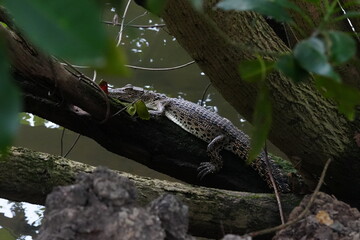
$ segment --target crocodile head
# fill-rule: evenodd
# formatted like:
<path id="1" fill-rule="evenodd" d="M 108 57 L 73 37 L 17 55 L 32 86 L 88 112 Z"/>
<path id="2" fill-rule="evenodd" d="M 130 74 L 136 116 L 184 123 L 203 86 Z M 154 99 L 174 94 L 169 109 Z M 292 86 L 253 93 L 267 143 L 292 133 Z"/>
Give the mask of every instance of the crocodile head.
<path id="1" fill-rule="evenodd" d="M 141 100 L 147 104 L 151 104 L 150 105 L 155 103 L 158 101 L 166 98 L 166 95 L 153 92 L 139 87 L 133 86 L 130 84 L 128 84 L 123 87 L 110 90 L 109 95 L 123 101 L 129 102 L 133 102 L 137 100 Z"/>

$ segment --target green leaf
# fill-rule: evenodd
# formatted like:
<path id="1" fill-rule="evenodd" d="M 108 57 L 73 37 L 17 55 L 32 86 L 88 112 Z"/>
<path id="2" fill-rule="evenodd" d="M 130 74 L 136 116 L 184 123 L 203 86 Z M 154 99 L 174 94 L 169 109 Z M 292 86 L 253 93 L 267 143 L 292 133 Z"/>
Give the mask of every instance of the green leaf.
<path id="1" fill-rule="evenodd" d="M 319 76 L 315 76 L 315 82 L 317 87 L 322 94 L 326 97 L 332 99 L 337 102 L 339 112 L 343 114 L 350 120 L 354 120 L 356 111 L 355 112 L 355 107 L 360 104 L 360 92 L 357 88 L 350 87 L 342 83 L 337 82 L 325 77 Z"/>
<path id="2" fill-rule="evenodd" d="M 9 72 L 9 65 L 7 57 L 4 52 L 6 52 L 2 43 L 0 43 L 0 152 L 3 152 L 10 145 L 13 138 L 18 128 L 18 114 L 20 110 L 20 97 L 16 88 L 13 84 Z"/>
<path id="3" fill-rule="evenodd" d="M 110 75 L 127 77 L 131 75 L 130 72 L 129 68 L 125 67 L 126 62 L 127 62 L 125 53 L 122 48 L 118 47 L 116 47 L 115 43 L 111 42 L 108 46 L 108 50 L 106 52 L 106 65 L 105 65 L 95 68 L 99 73 Z"/>
<path id="4" fill-rule="evenodd" d="M 291 17 L 286 11 L 287 8 L 297 10 L 301 10 L 297 6 L 290 2 L 286 0 L 241 0 L 243 1 L 235 0 L 221 0 L 215 7 L 225 10 L 248 11 L 255 11 L 259 13 L 264 15 L 269 16 L 280 22 L 291 22 Z"/>
<path id="5" fill-rule="evenodd" d="M 295 47 L 294 52 L 294 56 L 297 61 L 301 67 L 309 72 L 328 77 L 340 82 L 340 77 L 333 69 L 331 65 L 328 61 L 326 54 L 326 49 L 324 43 L 320 39 L 313 37 L 302 41 L 298 43 Z"/>
<path id="6" fill-rule="evenodd" d="M 135 103 L 137 115 L 142 119 L 144 120 L 148 120 L 150 119 L 150 115 L 148 111 L 148 109 L 145 104 L 142 100 L 139 100 Z"/>
<path id="7" fill-rule="evenodd" d="M 160 16 L 164 9 L 166 4 L 167 0 L 147 0 L 146 4 L 146 8 L 152 13 L 158 16 Z"/>
<path id="8" fill-rule="evenodd" d="M 286 76 L 292 79 L 296 82 L 300 82 L 304 80 L 309 77 L 309 75 L 297 62 L 293 55 L 282 55 L 278 60 L 275 66 L 275 68 L 279 70 Z"/>
<path id="9" fill-rule="evenodd" d="M 356 18 L 360 17 L 360 12 L 356 11 L 350 11 L 346 12 L 347 13 L 341 15 L 341 16 L 335 18 L 331 21 L 336 22 L 341 21 L 348 18 Z"/>
<path id="10" fill-rule="evenodd" d="M 8 25 L 4 22 L 0 21 L 1 26 L 5 28 L 8 28 Z"/>
<path id="11" fill-rule="evenodd" d="M 330 31 L 329 30 L 328 35 L 331 41 L 330 50 L 330 60 L 338 64 L 343 63 L 351 59 L 356 53 L 356 43 L 354 39 L 349 35 L 343 32 L 337 31 Z"/>
<path id="12" fill-rule="evenodd" d="M 272 118 L 272 108 L 268 90 L 264 84 L 260 90 L 257 98 L 253 120 L 253 130 L 251 142 L 251 149 L 249 155 L 248 164 L 252 161 L 258 156 L 262 149 L 266 140 L 271 126 Z"/>
<path id="13" fill-rule="evenodd" d="M 136 110 L 136 105 L 134 104 L 128 104 L 126 108 L 126 111 L 130 114 L 128 115 L 134 116 L 136 114 L 137 108 Z"/>
<path id="14" fill-rule="evenodd" d="M 264 61 L 263 59 L 259 58 L 257 60 L 245 61 L 241 62 L 239 66 L 239 68 L 240 76 L 245 80 L 250 82 L 254 82 L 261 81 L 265 80 L 267 74 L 272 70 L 274 66 L 274 62 L 268 61 Z"/>
<path id="15" fill-rule="evenodd" d="M 22 29 L 23 33 L 39 48 L 57 57 L 71 61 L 77 64 L 88 64 L 100 66 L 105 64 L 106 46 L 107 43 L 105 31 L 99 20 L 100 14 L 99 8 L 94 0 L 79 0 L 75 1 L 69 0 L 54 1 L 42 0 L 2 0 L 3 4 L 14 18 L 17 26 Z"/>

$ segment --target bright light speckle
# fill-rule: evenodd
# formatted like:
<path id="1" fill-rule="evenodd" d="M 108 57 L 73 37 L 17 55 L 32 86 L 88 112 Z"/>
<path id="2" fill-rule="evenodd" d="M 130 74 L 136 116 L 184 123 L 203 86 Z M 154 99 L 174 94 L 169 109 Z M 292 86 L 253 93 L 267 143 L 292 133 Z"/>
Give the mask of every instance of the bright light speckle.
<path id="1" fill-rule="evenodd" d="M 200 75 L 204 76 L 206 74 L 203 72 L 201 72 Z"/>
<path id="2" fill-rule="evenodd" d="M 50 121 L 45 121 L 44 124 L 45 127 L 48 128 L 52 129 L 57 128 L 61 127 L 60 126 Z"/>
<path id="3" fill-rule="evenodd" d="M 147 28 L 147 30 L 158 32 L 160 31 L 160 28 L 158 27 L 150 27 L 152 28 Z"/>
<path id="4" fill-rule="evenodd" d="M 35 126 L 35 122 L 34 115 L 30 113 L 27 113 L 24 117 L 23 115 L 23 120 L 27 121 L 31 127 L 34 127 Z"/>
<path id="5" fill-rule="evenodd" d="M 141 38 L 137 41 L 136 42 L 136 46 L 139 47 L 139 48 L 144 46 L 144 45 L 148 47 L 149 47 L 149 43 L 145 38 Z"/>
<path id="6" fill-rule="evenodd" d="M 140 49 L 131 49 L 132 52 L 137 53 L 141 53 L 143 51 Z"/>

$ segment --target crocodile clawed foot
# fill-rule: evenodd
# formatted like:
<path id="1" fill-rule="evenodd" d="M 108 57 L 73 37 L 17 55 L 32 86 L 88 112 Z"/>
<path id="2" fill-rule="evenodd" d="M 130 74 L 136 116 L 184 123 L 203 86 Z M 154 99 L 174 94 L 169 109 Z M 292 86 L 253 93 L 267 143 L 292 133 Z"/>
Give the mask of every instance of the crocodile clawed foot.
<path id="1" fill-rule="evenodd" d="M 204 162 L 200 163 L 200 165 L 197 170 L 198 170 L 198 175 L 197 175 L 200 180 L 201 180 L 206 176 L 209 174 L 216 172 L 216 167 L 210 162 Z"/>

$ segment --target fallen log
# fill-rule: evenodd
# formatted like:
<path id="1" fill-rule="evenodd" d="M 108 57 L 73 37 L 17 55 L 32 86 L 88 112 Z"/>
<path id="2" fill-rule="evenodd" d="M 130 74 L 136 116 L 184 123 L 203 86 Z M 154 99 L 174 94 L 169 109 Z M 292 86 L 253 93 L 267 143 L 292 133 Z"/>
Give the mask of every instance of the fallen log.
<path id="1" fill-rule="evenodd" d="M 166 193 L 175 195 L 189 207 L 190 233 L 196 236 L 222 236 L 228 232 L 240 234 L 273 226 L 280 223 L 277 205 L 274 194 L 254 193 L 239 192 L 194 186 L 185 184 L 141 177 L 121 172 L 117 173 L 133 181 L 138 191 L 138 201 L 141 205 L 145 205 L 159 196 Z M 91 173 L 95 167 L 60 157 L 19 147 L 12 147 L 7 155 L 0 158 L 0 196 L 15 201 L 23 201 L 40 204 L 44 204 L 46 197 L 54 187 L 73 184 L 78 173 Z M 301 197 L 291 194 L 286 194 L 281 196 L 286 216 L 300 202 Z"/>

